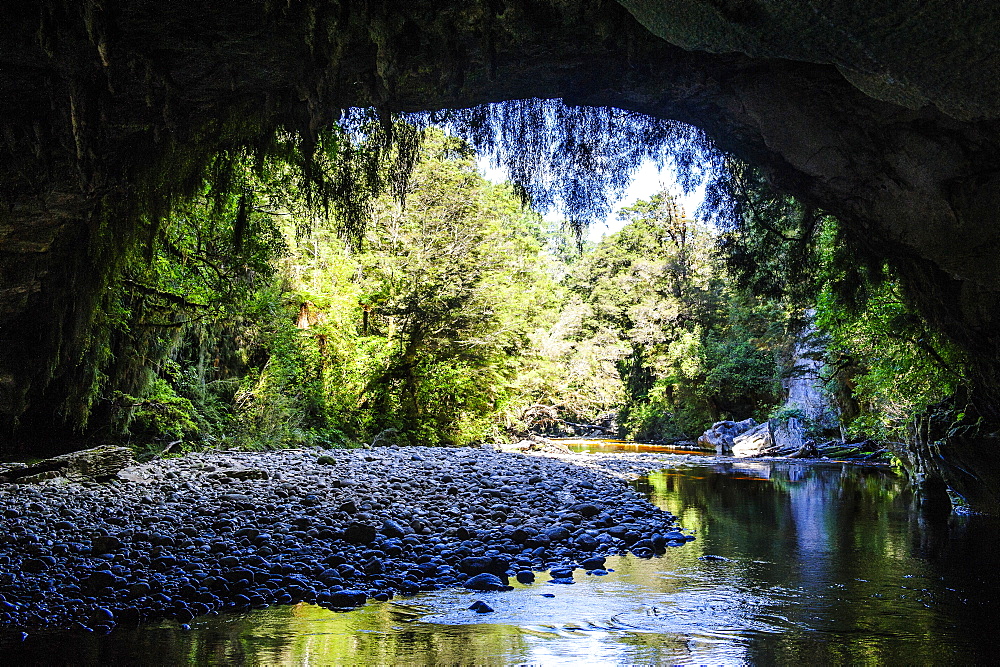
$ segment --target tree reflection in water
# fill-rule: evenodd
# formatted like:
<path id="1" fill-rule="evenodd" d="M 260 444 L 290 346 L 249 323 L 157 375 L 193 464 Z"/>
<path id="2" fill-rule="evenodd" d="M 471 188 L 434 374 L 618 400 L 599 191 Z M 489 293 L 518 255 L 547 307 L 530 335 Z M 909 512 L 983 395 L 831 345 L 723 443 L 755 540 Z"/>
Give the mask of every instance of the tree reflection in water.
<path id="1" fill-rule="evenodd" d="M 615 573 L 601 578 L 578 572 L 573 587 L 539 583 L 506 593 L 475 594 L 460 590 L 437 591 L 340 614 L 305 605 L 195 621 L 188 633 L 169 623 L 101 636 L 63 634 L 0 646 L 7 662 L 185 664 L 350 664 L 671 663 L 890 663 L 925 664 L 989 662 L 992 658 L 993 619 L 1000 617 L 996 571 L 998 520 L 957 515 L 936 523 L 920 513 L 910 487 L 889 469 L 846 465 L 767 462 L 690 463 L 683 467 L 654 473 L 636 483 L 654 502 L 676 514 L 699 539 L 648 561 L 630 557 L 608 559 Z M 486 599 L 496 613 L 479 615 L 467 609 L 474 599 Z M 701 559 L 704 555 L 721 555 L 729 560 Z"/>

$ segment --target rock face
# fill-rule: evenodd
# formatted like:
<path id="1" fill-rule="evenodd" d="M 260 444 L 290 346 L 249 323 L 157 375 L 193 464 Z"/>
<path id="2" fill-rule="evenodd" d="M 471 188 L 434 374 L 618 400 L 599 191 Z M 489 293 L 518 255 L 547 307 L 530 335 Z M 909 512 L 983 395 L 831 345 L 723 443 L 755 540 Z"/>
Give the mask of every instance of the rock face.
<path id="1" fill-rule="evenodd" d="M 815 448 L 805 437 L 805 424 L 801 418 L 794 417 L 774 419 L 759 425 L 753 418 L 739 422 L 727 421 L 717 422 L 697 440 L 704 448 L 714 448 L 719 456 L 751 457 L 762 456 L 793 456 L 802 457 L 816 454 Z M 795 337 L 789 361 L 790 373 L 782 383 L 787 397 L 782 410 L 797 413 L 818 428 L 835 426 L 837 422 L 830 402 L 824 390 L 821 371 L 823 365 L 824 347 L 811 323 L 813 312 L 806 312 L 805 324 Z"/>
<path id="2" fill-rule="evenodd" d="M 804 326 L 796 335 L 790 362 L 790 374 L 782 382 L 787 397 L 784 408 L 797 410 L 818 427 L 837 427 L 837 421 L 831 402 L 824 388 L 822 369 L 826 351 L 825 346 L 812 322 L 815 315 L 815 311 L 806 311 Z"/>
<path id="3" fill-rule="evenodd" d="M 766 456 L 788 456 L 801 457 L 806 455 L 809 451 L 804 439 L 804 429 L 798 419 L 793 417 L 786 420 L 769 420 L 734 438 L 731 455 L 738 458 L 744 458 Z"/>
<path id="4" fill-rule="evenodd" d="M 62 407 L 97 375 L 86 363 L 104 342 L 93 316 L 117 257 L 145 228 L 139 212 L 164 210 L 199 164 L 183 164 L 172 183 L 155 166 L 259 144 L 278 127 L 310 133 L 350 106 L 377 106 L 389 110 L 426 110 L 529 97 L 561 97 L 574 104 L 610 105 L 699 125 L 724 149 L 762 168 L 775 186 L 838 217 L 853 251 L 874 265 L 887 260 L 922 313 L 972 358 L 973 405 L 989 425 L 1000 425 L 1000 102 L 997 77 L 1000 18 L 996 3 L 795 2 L 791 0 L 637 0 L 605 1 L 555 0 L 368 2 L 243 2 L 237 7 L 186 0 L 163 3 L 64 3 L 53 0 L 27 0 L 5 13 L 6 38 L 0 48 L 0 128 L 4 137 L 0 160 L 0 426 L 6 439 L 53 426 Z M 946 462 L 951 452 L 945 442 L 938 455 Z"/>
<path id="5" fill-rule="evenodd" d="M 811 322 L 814 313 L 806 312 L 805 324 L 796 336 L 789 361 L 790 372 L 782 384 L 787 394 L 782 410 L 798 416 L 770 420 L 759 425 L 752 418 L 741 422 L 723 421 L 715 424 L 699 438 L 699 445 L 716 448 L 717 455 L 729 455 L 741 458 L 761 456 L 786 456 L 803 457 L 816 455 L 815 445 L 805 437 L 807 423 L 818 429 L 835 427 L 837 423 L 831 404 L 824 390 L 821 372 L 825 350 Z"/>
<path id="6" fill-rule="evenodd" d="M 719 456 L 733 455 L 734 438 L 735 438 L 758 426 L 757 422 L 752 418 L 740 422 L 728 421 L 716 422 L 711 428 L 698 438 L 698 444 L 707 449 L 714 449 Z"/>
<path id="7" fill-rule="evenodd" d="M 976 67 L 963 67 L 971 59 L 1000 65 L 1000 56 L 995 49 L 998 13 L 995 7 L 958 7 L 948 0 L 933 0 L 918 3 L 856 2 L 804 3 L 788 0 L 619 0 L 645 27 L 666 40 L 688 49 L 719 53 L 738 52 L 757 57 L 824 63 L 836 66 L 848 81 L 871 97 L 914 109 L 931 104 L 954 118 L 966 120 L 997 118 L 1000 113 L 1000 82 L 995 78 L 981 79 Z M 955 72 L 953 77 L 941 77 L 941 71 Z"/>
<path id="8" fill-rule="evenodd" d="M 765 422 L 734 439 L 732 450 L 732 455 L 741 458 L 760 456 L 764 455 L 772 450 L 774 446 L 774 438 L 769 421 Z"/>

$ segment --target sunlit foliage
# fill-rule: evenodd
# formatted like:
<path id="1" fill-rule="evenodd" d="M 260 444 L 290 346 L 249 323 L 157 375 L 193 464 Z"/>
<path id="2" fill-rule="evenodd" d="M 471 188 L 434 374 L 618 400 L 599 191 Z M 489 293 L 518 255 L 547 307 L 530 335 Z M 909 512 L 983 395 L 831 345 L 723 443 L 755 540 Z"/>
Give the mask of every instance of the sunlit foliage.
<path id="1" fill-rule="evenodd" d="M 624 397 L 619 417 L 626 436 L 644 439 L 673 439 L 696 436 L 711 422 L 720 418 L 758 416 L 776 400 L 776 356 L 773 349 L 781 327 L 781 312 L 758 307 L 728 287 L 724 264 L 715 256 L 715 235 L 712 227 L 686 216 L 668 193 L 662 192 L 621 211 L 627 225 L 588 254 L 571 275 L 568 285 L 585 312 L 580 341 L 595 338 L 615 341 L 619 356 L 615 361 Z"/>

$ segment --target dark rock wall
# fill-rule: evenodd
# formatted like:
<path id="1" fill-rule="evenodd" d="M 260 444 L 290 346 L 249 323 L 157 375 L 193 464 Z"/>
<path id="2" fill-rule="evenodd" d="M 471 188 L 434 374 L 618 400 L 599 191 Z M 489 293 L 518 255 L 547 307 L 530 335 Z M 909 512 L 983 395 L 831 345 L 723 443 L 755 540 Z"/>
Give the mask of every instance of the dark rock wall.
<path id="1" fill-rule="evenodd" d="M 52 416 L 72 393 L 73 364 L 84 363 L 86 311 L 104 282 L 88 279 L 113 262 L 116 250 L 135 238 L 144 214 L 155 216 L 197 171 L 198 160 L 218 147 L 252 145 L 281 125 L 307 134 L 352 105 L 376 105 L 388 110 L 424 110 L 527 97 L 562 97 L 575 104 L 613 105 L 694 124 L 706 129 L 722 148 L 764 168 L 777 186 L 840 217 L 861 255 L 895 264 L 925 314 L 967 349 L 976 361 L 979 410 L 1000 424 L 1000 224 L 1000 141 L 997 68 L 998 20 L 992 3 L 928 1 L 902 3 L 622 0 L 622 4 L 594 0 L 358 2 L 307 0 L 228 3 L 33 0 L 8 11 L 0 54 L 0 126 L 4 137 L 0 189 L 6 205 L 0 217 L 0 413 L 10 429 L 20 415 Z"/>
<path id="2" fill-rule="evenodd" d="M 915 0 L 858 2 L 854 0 L 669 0 L 619 0 L 645 27 L 660 37 L 685 49 L 718 53 L 742 53 L 757 58 L 775 58 L 833 65 L 856 87 L 872 97 L 916 110 L 931 103 L 945 114 L 964 121 L 1000 118 L 1000 79 L 991 75 L 1000 65 L 997 34 L 1000 9 L 995 3 L 951 0 Z"/>

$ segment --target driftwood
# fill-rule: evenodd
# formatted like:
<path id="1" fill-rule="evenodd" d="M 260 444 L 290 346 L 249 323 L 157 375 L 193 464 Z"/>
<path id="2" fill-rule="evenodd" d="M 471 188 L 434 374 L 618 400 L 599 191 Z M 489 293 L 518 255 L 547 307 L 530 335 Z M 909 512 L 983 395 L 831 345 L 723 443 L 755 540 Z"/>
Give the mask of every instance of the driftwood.
<path id="1" fill-rule="evenodd" d="M 808 440 L 803 443 L 800 449 L 793 453 L 788 455 L 787 458 L 818 458 L 819 456 L 817 448 L 812 440 Z"/>
<path id="2" fill-rule="evenodd" d="M 30 465 L 14 464 L 0 469 L 0 482 L 32 483 L 63 476 L 71 481 L 103 480 L 113 477 L 121 470 L 135 463 L 131 449 L 126 447 L 108 445 L 70 453 L 54 457 Z"/>
<path id="3" fill-rule="evenodd" d="M 612 433 L 614 430 L 607 427 L 595 424 L 587 424 L 570 422 L 562 419 L 556 419 L 555 421 L 572 427 L 591 430 L 598 430 L 607 433 Z"/>
<path id="4" fill-rule="evenodd" d="M 615 427 L 598 424 L 578 423 L 565 420 L 558 416 L 558 406 L 551 406 L 540 404 L 535 404 L 525 409 L 522 413 L 522 418 L 530 424 L 529 428 L 535 427 L 548 428 L 559 425 L 586 431 L 598 431 L 604 434 L 613 435 L 617 432 Z"/>

